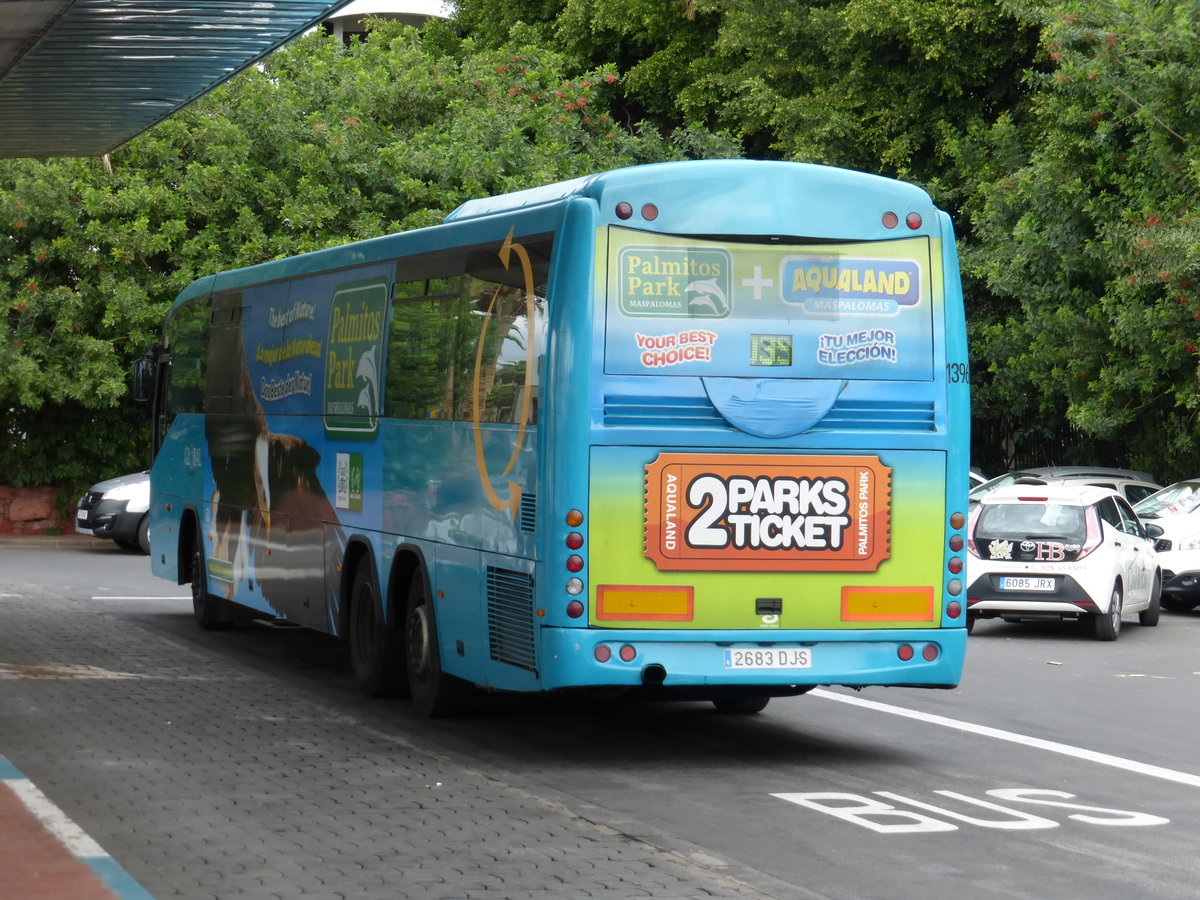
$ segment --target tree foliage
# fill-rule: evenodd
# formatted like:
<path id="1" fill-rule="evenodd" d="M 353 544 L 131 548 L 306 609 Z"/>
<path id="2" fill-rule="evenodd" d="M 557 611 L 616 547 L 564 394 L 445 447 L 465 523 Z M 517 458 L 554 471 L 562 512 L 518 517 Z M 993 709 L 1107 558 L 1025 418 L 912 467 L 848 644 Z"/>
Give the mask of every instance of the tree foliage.
<path id="1" fill-rule="evenodd" d="M 1164 0 L 562 0 L 457 0 L 455 28 L 435 26 L 422 33 L 381 23 L 364 43 L 306 37 L 112 154 L 110 171 L 98 160 L 0 161 L 0 300 L 5 330 L 0 347 L 0 465 L 14 484 L 89 479 L 144 463 L 143 411 L 129 409 L 125 373 L 132 357 L 151 340 L 173 295 L 197 275 L 437 221 L 460 201 L 626 164 L 689 156 L 753 155 L 840 165 L 915 180 L 953 214 L 960 239 L 971 335 L 977 462 L 992 470 L 1011 463 L 1094 462 L 1134 464 L 1168 479 L 1200 470 L 1200 247 L 1193 213 L 1200 191 L 1196 138 L 1200 120 L 1200 14 Z"/>
<path id="2" fill-rule="evenodd" d="M 1025 12 L 1040 19 L 1046 72 L 1027 76 L 1029 102 L 1002 117 L 992 128 L 966 135 L 958 144 L 959 181 L 971 194 L 963 209 L 973 237 L 963 256 L 975 300 L 969 312 L 974 341 L 977 417 L 1008 420 L 1015 447 L 1036 446 L 1054 433 L 1075 461 L 1092 462 L 1100 449 L 1167 478 L 1191 476 L 1200 465 L 1200 433 L 1195 424 L 1200 401 L 1200 240 L 1194 215 L 1200 195 L 1200 99 L 1200 18 L 1192 8 L 1144 0 L 1090 1 Z"/>
<path id="3" fill-rule="evenodd" d="M 1020 88 L 1011 73 L 1031 64 L 1036 46 L 1037 29 L 995 0 L 819 0 L 477 0 L 459 0 L 458 21 L 483 42 L 503 41 L 511 22 L 533 23 L 543 35 L 590 65 L 609 60 L 622 72 L 623 106 L 666 127 L 679 123 L 738 133 L 753 155 L 812 161 L 929 180 L 944 162 L 943 142 L 975 123 L 989 123 L 1020 99 Z"/>
<path id="4" fill-rule="evenodd" d="M 673 135 L 616 125 L 608 108 L 617 78 L 612 66 L 578 69 L 519 29 L 505 45 L 483 49 L 440 26 L 424 32 L 380 22 L 369 40 L 345 45 L 319 34 L 304 38 L 114 152 L 109 159 L 0 160 L 0 303 L 5 328 L 0 346 L 0 463 L 7 483 L 81 485 L 146 464 L 145 412 L 129 403 L 127 373 L 133 358 L 154 341 L 173 296 L 199 275 L 437 222 L 465 199 L 543 184 L 607 168 L 693 155 L 737 155 L 738 147 L 717 135 L 694 130 Z"/>

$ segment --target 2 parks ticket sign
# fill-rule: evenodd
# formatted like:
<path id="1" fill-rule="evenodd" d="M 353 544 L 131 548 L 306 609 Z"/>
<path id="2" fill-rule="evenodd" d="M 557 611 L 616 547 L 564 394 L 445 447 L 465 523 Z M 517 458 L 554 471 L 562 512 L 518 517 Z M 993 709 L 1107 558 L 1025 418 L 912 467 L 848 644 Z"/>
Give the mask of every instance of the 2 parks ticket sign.
<path id="1" fill-rule="evenodd" d="M 645 554 L 662 571 L 875 571 L 889 555 L 891 470 L 876 456 L 773 456 L 763 455 L 662 453 L 646 467 L 645 520 Z"/>

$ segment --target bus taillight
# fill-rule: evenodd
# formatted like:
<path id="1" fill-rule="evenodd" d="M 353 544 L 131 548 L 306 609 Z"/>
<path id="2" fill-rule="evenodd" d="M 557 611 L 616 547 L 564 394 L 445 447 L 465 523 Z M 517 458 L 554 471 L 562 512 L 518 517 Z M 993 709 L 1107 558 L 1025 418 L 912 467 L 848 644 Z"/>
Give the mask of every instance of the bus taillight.
<path id="1" fill-rule="evenodd" d="M 566 513 L 565 522 L 571 529 L 578 529 L 582 526 L 585 517 L 582 511 L 578 509 L 571 509 Z M 579 577 L 570 577 L 566 583 L 567 593 L 572 596 L 578 596 L 583 593 L 585 586 L 584 581 Z M 566 561 L 566 569 L 572 573 L 578 573 L 582 571 L 585 565 L 583 557 L 578 554 L 571 554 Z M 583 534 L 579 531 L 572 531 L 567 536 L 565 541 L 567 548 L 575 550 L 582 548 L 584 541 Z M 582 602 L 575 600 L 568 604 L 567 613 L 572 618 L 578 618 L 583 615 L 584 609 Z"/>
<path id="2" fill-rule="evenodd" d="M 910 229 L 915 230 L 919 229 L 923 223 L 922 217 L 917 213 L 911 212 L 907 214 L 905 220 L 906 224 Z"/>

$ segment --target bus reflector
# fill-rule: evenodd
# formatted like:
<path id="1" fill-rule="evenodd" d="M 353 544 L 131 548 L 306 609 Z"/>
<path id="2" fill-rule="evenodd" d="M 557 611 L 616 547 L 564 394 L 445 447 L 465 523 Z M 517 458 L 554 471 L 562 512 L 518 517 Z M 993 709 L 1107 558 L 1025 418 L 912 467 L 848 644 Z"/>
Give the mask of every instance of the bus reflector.
<path id="1" fill-rule="evenodd" d="M 671 587 L 667 586 L 599 585 L 597 589 L 596 620 L 670 621 L 692 621 L 694 613 L 694 589 L 690 586 Z"/>
<path id="2" fill-rule="evenodd" d="M 922 656 L 924 660 L 931 662 L 937 658 L 939 654 L 939 647 L 935 644 L 926 644 L 922 650 Z"/>
<path id="3" fill-rule="evenodd" d="M 594 648 L 594 658 L 599 662 L 603 663 L 608 662 L 611 658 L 611 649 L 608 645 L 600 644 Z"/>
<path id="4" fill-rule="evenodd" d="M 934 588 L 921 586 L 883 586 L 842 587 L 841 620 L 846 621 L 932 621 L 934 617 Z"/>

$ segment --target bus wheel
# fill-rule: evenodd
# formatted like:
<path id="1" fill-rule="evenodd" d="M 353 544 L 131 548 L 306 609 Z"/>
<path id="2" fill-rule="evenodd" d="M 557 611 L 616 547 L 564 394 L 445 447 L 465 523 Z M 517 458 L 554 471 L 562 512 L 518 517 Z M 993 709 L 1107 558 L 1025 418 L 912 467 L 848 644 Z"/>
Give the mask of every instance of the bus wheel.
<path id="1" fill-rule="evenodd" d="M 471 693 L 471 685 L 441 671 L 434 611 L 428 597 L 423 572 L 418 569 L 413 575 L 409 592 L 405 631 L 405 651 L 409 686 L 414 706 L 422 714 L 431 718 L 452 716 L 464 710 Z"/>
<path id="2" fill-rule="evenodd" d="M 348 635 L 349 651 L 355 681 L 366 696 L 394 696 L 402 692 L 404 674 L 402 650 L 403 646 L 397 629 L 391 624 L 381 622 L 377 614 L 378 602 L 369 560 L 363 560 L 356 570 L 351 591 Z"/>
<path id="3" fill-rule="evenodd" d="M 750 694 L 740 696 L 716 698 L 711 701 L 718 712 L 725 714 L 751 714 L 759 712 L 768 705 L 770 697 L 766 695 Z"/>
<path id="4" fill-rule="evenodd" d="M 211 631 L 226 630 L 232 627 L 233 621 L 232 609 L 226 600 L 208 592 L 207 571 L 201 536 L 197 533 L 194 540 L 190 571 L 191 579 L 191 590 L 194 618 L 202 629 Z"/>

